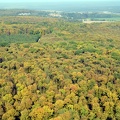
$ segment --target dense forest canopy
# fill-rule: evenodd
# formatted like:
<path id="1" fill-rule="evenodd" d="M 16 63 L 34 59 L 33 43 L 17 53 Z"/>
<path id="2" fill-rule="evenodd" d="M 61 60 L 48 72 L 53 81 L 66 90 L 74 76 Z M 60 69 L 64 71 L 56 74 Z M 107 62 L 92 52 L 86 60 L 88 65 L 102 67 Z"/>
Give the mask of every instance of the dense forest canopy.
<path id="1" fill-rule="evenodd" d="M 61 18 L 47 18 L 36 16 L 5 16 L 0 18 L 0 119 L 5 120 L 119 120 L 120 118 L 120 22 L 116 22 L 96 23 L 86 24 L 78 21 L 74 22 L 65 20 Z"/>

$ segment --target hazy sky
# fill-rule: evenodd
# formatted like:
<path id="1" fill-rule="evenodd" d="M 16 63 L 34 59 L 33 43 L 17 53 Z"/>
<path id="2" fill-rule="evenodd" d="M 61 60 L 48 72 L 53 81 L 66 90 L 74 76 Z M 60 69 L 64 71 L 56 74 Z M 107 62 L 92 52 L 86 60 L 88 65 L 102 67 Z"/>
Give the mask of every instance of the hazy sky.
<path id="1" fill-rule="evenodd" d="M 107 2 L 112 1 L 120 1 L 118 0 L 0 0 L 0 2 L 69 2 L 82 1 L 86 2 L 85 1 L 87 2 L 88 1 L 97 1 L 95 2 L 100 1 L 109 1 Z"/>

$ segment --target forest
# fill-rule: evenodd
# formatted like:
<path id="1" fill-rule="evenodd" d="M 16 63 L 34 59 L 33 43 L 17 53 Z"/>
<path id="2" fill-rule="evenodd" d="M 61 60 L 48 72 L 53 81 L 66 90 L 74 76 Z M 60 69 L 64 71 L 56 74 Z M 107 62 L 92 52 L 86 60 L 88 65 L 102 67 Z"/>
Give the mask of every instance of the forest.
<path id="1" fill-rule="evenodd" d="M 95 20 L 96 21 L 100 20 L 103 21 L 120 21 L 120 16 L 119 9 L 120 7 L 117 7 L 117 5 L 114 9 L 114 10 L 117 9 L 117 11 L 113 11 L 111 7 L 110 11 L 106 11 L 103 9 L 97 11 L 93 11 L 89 12 L 89 11 L 76 12 L 70 11 L 72 12 L 65 11 L 49 10 L 37 10 L 21 9 L 0 9 L 0 16 L 37 16 L 57 18 L 63 18 L 70 21 L 78 21 L 87 20 L 89 19 L 93 21 Z"/>
<path id="2" fill-rule="evenodd" d="M 65 20 L 61 18 L 51 18 L 36 16 L 4 16 L 0 18 L 0 119 L 3 120 L 120 120 L 120 22 L 116 22 L 94 23 L 88 24 L 77 21 L 71 21 Z"/>

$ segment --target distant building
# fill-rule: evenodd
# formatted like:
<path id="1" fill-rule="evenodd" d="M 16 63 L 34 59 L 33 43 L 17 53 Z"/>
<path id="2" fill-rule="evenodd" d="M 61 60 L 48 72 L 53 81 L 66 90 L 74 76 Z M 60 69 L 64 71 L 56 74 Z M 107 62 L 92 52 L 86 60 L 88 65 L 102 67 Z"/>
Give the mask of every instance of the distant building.
<path id="1" fill-rule="evenodd" d="M 57 13 L 50 13 L 49 16 L 56 17 L 61 17 L 63 16 Z"/>
<path id="2" fill-rule="evenodd" d="M 32 14 L 30 13 L 20 13 L 17 15 L 22 16 L 27 16 Z"/>

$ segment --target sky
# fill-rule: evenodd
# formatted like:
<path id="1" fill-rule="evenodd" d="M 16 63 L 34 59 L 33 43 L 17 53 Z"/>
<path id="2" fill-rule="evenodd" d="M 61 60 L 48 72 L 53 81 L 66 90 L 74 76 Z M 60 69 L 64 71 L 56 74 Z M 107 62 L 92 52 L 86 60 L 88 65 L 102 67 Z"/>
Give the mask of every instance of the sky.
<path id="1" fill-rule="evenodd" d="M 84 2 L 87 1 L 85 2 L 92 1 L 97 1 L 95 2 L 100 1 L 109 1 L 107 2 L 112 1 L 120 1 L 120 0 L 0 0 L 0 2 L 10 2 L 8 3 L 13 2 L 72 2 L 79 1 L 77 2 L 84 1 Z"/>
<path id="2" fill-rule="evenodd" d="M 64 11 L 68 10 L 75 11 L 79 11 L 84 9 L 85 10 L 89 8 L 91 10 L 95 9 L 98 10 L 98 7 L 103 7 L 101 8 L 105 7 L 105 10 L 109 10 L 108 9 L 108 7 L 106 9 L 106 6 L 115 6 L 120 6 L 120 0 L 0 0 L 0 9 L 16 9 L 14 8 L 21 9 L 27 9 L 44 10 L 57 10 Z M 110 10 L 111 8 L 109 7 L 109 8 Z"/>
<path id="3" fill-rule="evenodd" d="M 0 2 L 58 2 L 69 1 L 67 2 L 72 1 L 74 1 L 72 0 L 0 0 Z M 73 0 L 75 1 L 79 1 L 80 0 Z M 89 1 L 90 1 L 91 0 L 89 0 Z"/>

